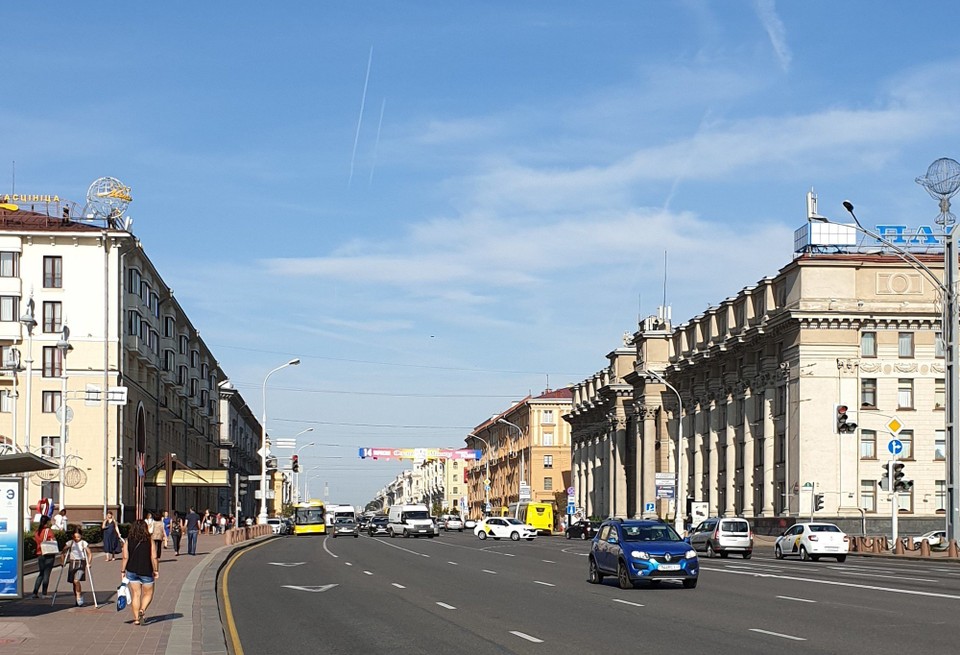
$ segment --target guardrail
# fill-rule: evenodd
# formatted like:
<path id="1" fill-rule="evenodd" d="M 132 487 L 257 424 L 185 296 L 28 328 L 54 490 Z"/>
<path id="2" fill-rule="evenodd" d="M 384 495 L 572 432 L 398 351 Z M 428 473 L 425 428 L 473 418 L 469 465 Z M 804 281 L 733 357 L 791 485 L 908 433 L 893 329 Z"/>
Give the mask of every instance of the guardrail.
<path id="1" fill-rule="evenodd" d="M 253 539 L 273 534 L 273 527 L 267 524 L 257 524 L 259 525 L 241 527 L 228 530 L 224 534 L 224 539 L 225 545 L 232 545 L 244 542 Z"/>
<path id="2" fill-rule="evenodd" d="M 960 549 L 956 540 L 952 539 L 942 547 L 933 548 L 927 540 L 923 540 L 915 545 L 911 537 L 899 538 L 894 544 L 887 536 L 850 536 L 850 553 L 869 554 L 890 554 L 914 558 L 948 558 L 955 559 L 960 557 Z"/>

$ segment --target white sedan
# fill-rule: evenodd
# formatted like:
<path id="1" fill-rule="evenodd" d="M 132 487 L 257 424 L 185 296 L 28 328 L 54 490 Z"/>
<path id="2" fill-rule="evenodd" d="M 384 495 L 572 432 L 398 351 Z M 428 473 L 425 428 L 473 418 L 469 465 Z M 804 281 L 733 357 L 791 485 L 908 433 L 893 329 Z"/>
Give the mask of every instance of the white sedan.
<path id="1" fill-rule="evenodd" d="M 525 539 L 531 542 L 537 535 L 536 529 L 514 518 L 508 517 L 490 517 L 477 523 L 474 532 L 482 541 L 490 537 L 496 540 L 503 538 L 509 538 L 514 541 Z"/>
<path id="2" fill-rule="evenodd" d="M 915 548 L 918 548 L 923 541 L 927 541 L 933 549 L 946 549 L 946 530 L 934 530 L 912 538 L 913 544 Z"/>
<path id="3" fill-rule="evenodd" d="M 803 560 L 817 561 L 822 556 L 835 557 L 838 562 L 845 562 L 849 549 L 849 537 L 838 527 L 832 523 L 813 522 L 795 524 L 775 540 L 774 550 L 775 558 L 780 559 L 792 555 L 797 555 Z"/>

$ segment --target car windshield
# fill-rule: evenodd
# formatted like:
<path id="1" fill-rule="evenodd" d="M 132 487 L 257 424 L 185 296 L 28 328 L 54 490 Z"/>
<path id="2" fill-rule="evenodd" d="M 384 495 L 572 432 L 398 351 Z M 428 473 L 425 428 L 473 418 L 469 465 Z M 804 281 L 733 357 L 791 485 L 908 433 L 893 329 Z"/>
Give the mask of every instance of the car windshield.
<path id="1" fill-rule="evenodd" d="M 629 525 L 623 525 L 622 532 L 624 541 L 657 541 L 678 542 L 682 540 L 677 533 L 669 526 L 663 525 L 651 526 Z"/>
<path id="2" fill-rule="evenodd" d="M 506 518 L 505 520 L 508 524 L 515 525 L 524 525 L 524 523 L 515 518 Z"/>
<path id="3" fill-rule="evenodd" d="M 821 524 L 817 525 L 809 525 L 810 532 L 831 532 L 838 533 L 842 531 L 836 526 L 829 524 Z"/>
<path id="4" fill-rule="evenodd" d="M 334 520 L 338 524 L 351 524 L 355 521 L 347 517 L 338 517 Z"/>
<path id="5" fill-rule="evenodd" d="M 385 525 L 388 523 L 388 519 L 385 517 L 377 517 L 371 520 L 372 523 L 378 525 Z"/>
<path id="6" fill-rule="evenodd" d="M 403 512 L 402 518 L 405 520 L 412 520 L 410 519 L 421 520 L 425 519 L 427 520 L 431 519 L 430 515 L 425 511 L 413 511 Z"/>

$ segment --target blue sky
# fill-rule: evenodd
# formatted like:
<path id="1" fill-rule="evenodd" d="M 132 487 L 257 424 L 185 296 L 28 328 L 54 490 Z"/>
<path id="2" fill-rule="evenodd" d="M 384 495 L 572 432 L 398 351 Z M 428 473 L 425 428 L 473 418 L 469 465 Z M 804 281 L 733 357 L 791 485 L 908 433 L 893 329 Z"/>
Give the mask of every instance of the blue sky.
<path id="1" fill-rule="evenodd" d="M 528 3 L 360 2 L 214 3 L 8 3 L 0 12 L 5 37 L 0 69 L 6 93 L 0 109 L 0 189 L 8 191 L 14 160 L 18 193 L 53 193 L 80 201 L 94 178 L 114 175 L 132 188 L 134 231 L 231 379 L 259 415 L 263 375 L 292 356 L 304 362 L 270 378 L 269 432 L 285 437 L 314 426 L 301 456 L 315 497 L 327 483 L 330 500 L 366 501 L 401 468 L 398 464 L 357 460 L 357 446 L 459 446 L 470 428 L 528 394 L 577 382 L 605 366 L 605 355 L 661 302 L 667 252 L 667 296 L 677 325 L 783 267 L 791 258 L 793 230 L 803 224 L 805 191 L 816 188 L 821 214 L 844 220 L 840 201 L 851 198 L 863 223 L 929 224 L 939 212 L 915 179 L 938 157 L 958 157 L 959 6 L 942 3 L 707 1 Z"/>

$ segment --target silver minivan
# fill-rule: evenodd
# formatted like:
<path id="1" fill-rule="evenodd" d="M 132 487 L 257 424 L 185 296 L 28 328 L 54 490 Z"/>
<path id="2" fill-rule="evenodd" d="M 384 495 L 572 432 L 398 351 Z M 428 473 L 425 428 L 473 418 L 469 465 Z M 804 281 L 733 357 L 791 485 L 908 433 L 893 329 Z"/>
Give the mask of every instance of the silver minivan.
<path id="1" fill-rule="evenodd" d="M 694 550 L 706 553 L 707 557 L 719 556 L 725 558 L 731 553 L 740 554 L 744 559 L 748 559 L 752 556 L 753 544 L 753 533 L 747 520 L 740 518 L 729 518 L 715 517 L 704 520 L 691 531 L 687 539 Z"/>

